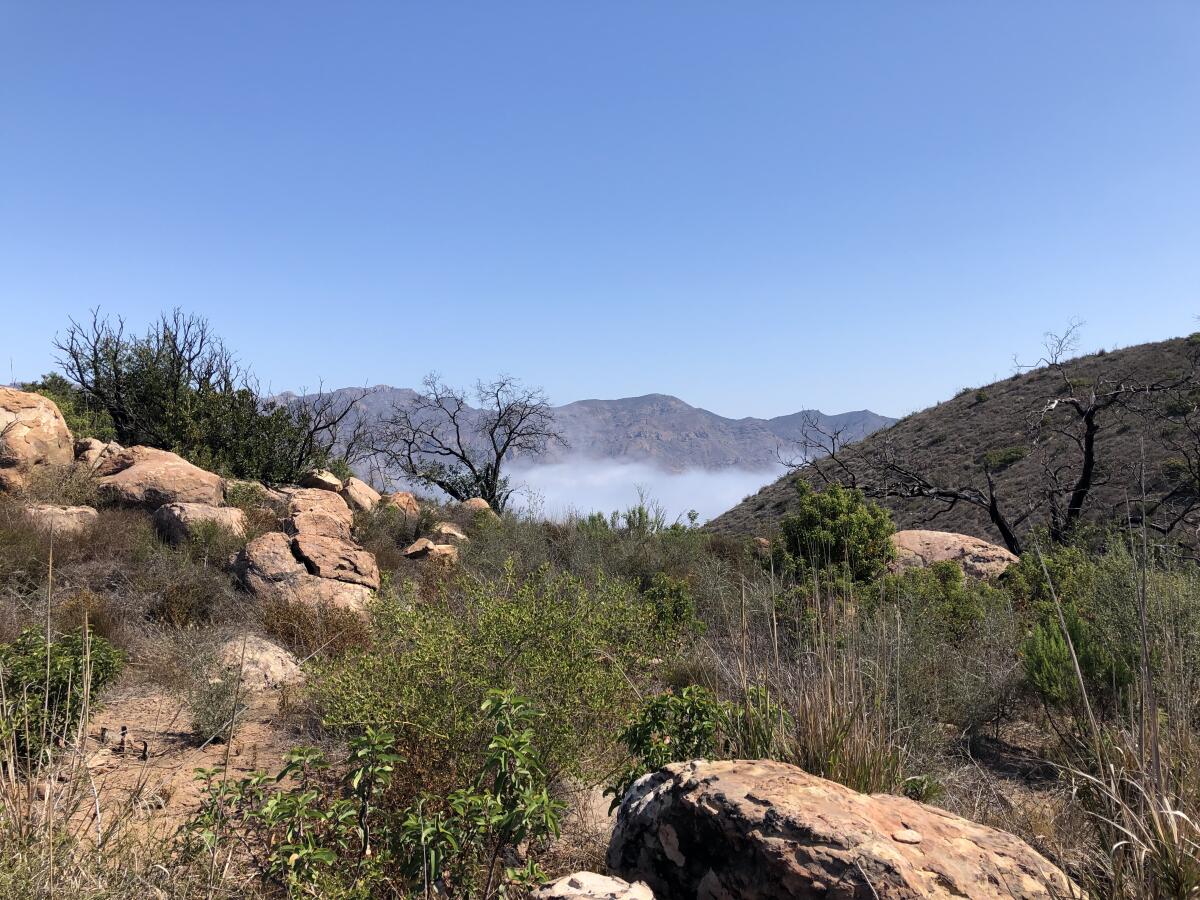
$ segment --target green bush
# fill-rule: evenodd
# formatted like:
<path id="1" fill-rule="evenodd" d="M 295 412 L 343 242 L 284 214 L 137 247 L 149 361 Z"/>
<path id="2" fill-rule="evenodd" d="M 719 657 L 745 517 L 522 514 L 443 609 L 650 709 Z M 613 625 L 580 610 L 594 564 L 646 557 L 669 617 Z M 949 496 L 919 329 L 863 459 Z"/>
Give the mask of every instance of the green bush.
<path id="1" fill-rule="evenodd" d="M 861 492 L 835 483 L 818 492 L 801 479 L 797 479 L 796 488 L 799 495 L 795 513 L 784 518 L 781 523 L 782 545 L 786 559 L 794 565 L 802 562 L 804 570 L 844 572 L 859 581 L 869 581 L 882 573 L 895 553 L 890 539 L 895 529 L 886 509 L 865 499 Z"/>
<path id="2" fill-rule="evenodd" d="M 639 690 L 649 682 L 651 660 L 662 658 L 669 648 L 658 635 L 653 607 L 628 582 L 599 576 L 589 581 L 545 568 L 522 578 L 510 564 L 503 575 L 494 579 L 464 577 L 446 586 L 439 597 L 426 602 L 382 592 L 373 609 L 373 652 L 352 652 L 315 668 L 309 690 L 328 728 L 353 733 L 366 726 L 394 730 L 403 753 L 421 758 L 432 774 L 448 778 L 447 788 L 454 788 L 451 769 L 477 754 L 486 725 L 479 712 L 490 689 L 511 690 L 523 696 L 545 713 L 535 727 L 535 744 L 555 772 L 597 774 L 606 768 L 612 738 L 636 703 Z"/>
<path id="3" fill-rule="evenodd" d="M 341 779 L 328 777 L 329 764 L 321 752 L 311 748 L 295 749 L 275 776 L 260 772 L 235 782 L 225 780 L 220 769 L 200 772 L 207 785 L 205 804 L 185 831 L 184 855 L 215 854 L 228 847 L 245 848 L 261 875 L 294 895 L 350 897 L 421 895 L 431 884 L 442 885 L 442 895 L 490 897 L 533 886 L 546 879 L 534 855 L 558 834 L 562 804 L 550 797 L 547 768 L 535 749 L 536 722 L 541 716 L 527 702 L 507 692 L 491 691 L 479 709 L 490 730 L 482 761 L 465 786 L 445 796 L 423 791 L 409 806 L 396 806 L 390 799 L 396 768 L 407 761 L 395 751 L 395 734 L 371 728 L 351 740 Z"/>
<path id="4" fill-rule="evenodd" d="M 124 660 L 123 654 L 102 638 L 88 633 L 81 629 L 48 642 L 44 634 L 36 629 L 25 629 L 12 644 L 0 645 L 0 736 L 8 758 L 30 764 L 52 747 L 71 741 L 87 704 L 120 673 Z"/>

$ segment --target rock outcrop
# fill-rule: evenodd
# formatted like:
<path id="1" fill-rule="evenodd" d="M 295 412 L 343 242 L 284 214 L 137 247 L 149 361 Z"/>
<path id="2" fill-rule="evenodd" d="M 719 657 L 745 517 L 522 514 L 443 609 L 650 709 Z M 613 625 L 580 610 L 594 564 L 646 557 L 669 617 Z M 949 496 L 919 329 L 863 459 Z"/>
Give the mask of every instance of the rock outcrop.
<path id="1" fill-rule="evenodd" d="M 420 514 L 420 507 L 415 495 L 410 492 L 400 491 L 382 496 L 382 501 L 385 506 L 393 507 L 409 518 L 417 518 Z"/>
<path id="2" fill-rule="evenodd" d="M 306 566 L 311 573 L 321 578 L 330 579 L 362 585 L 372 590 L 378 590 L 380 583 L 379 571 L 374 555 L 347 540 L 316 534 L 308 534 L 301 532 L 293 538 L 292 547 L 295 554 Z"/>
<path id="3" fill-rule="evenodd" d="M 154 509 L 169 503 L 194 503 L 217 507 L 223 503 L 225 484 L 223 479 L 190 463 L 174 453 L 144 446 L 134 446 L 112 454 L 100 460 L 94 471 L 99 489 L 103 495 L 120 503 Z"/>
<path id="4" fill-rule="evenodd" d="M 531 894 L 533 900 L 654 900 L 654 895 L 646 884 L 639 882 L 631 884 L 621 879 L 589 872 L 578 872 L 562 877 L 555 881 L 541 886 Z"/>
<path id="5" fill-rule="evenodd" d="M 947 898 L 1048 900 L 1072 888 L 1064 874 L 1018 838 L 898 796 L 861 794 L 787 764 L 769 761 L 693 762 L 670 765 L 637 781 L 623 799 L 608 852 L 608 869 L 625 879 L 645 881 L 660 900 L 706 897 L 728 900 L 779 900 L 799 898 Z"/>
<path id="6" fill-rule="evenodd" d="M 30 472 L 39 466 L 68 466 L 73 460 L 73 438 L 59 409 L 53 401 L 38 394 L 7 388 L 0 388 L 0 491 L 17 490 L 24 486 Z"/>
<path id="7" fill-rule="evenodd" d="M 195 503 L 169 503 L 160 507 L 155 513 L 153 519 L 157 531 L 163 539 L 172 544 L 184 543 L 194 537 L 199 526 L 209 523 L 225 530 L 236 536 L 244 536 L 246 529 L 246 517 L 242 510 L 234 507 L 218 507 Z"/>
<path id="8" fill-rule="evenodd" d="M 312 470 L 303 476 L 300 482 L 301 487 L 305 488 L 318 489 L 335 492 L 340 492 L 342 488 L 342 481 L 334 474 L 326 470 Z"/>
<path id="9" fill-rule="evenodd" d="M 429 532 L 436 543 L 444 544 L 467 543 L 468 537 L 464 531 L 456 525 L 450 522 L 441 521 L 435 524 Z"/>
<path id="10" fill-rule="evenodd" d="M 124 449 L 121 445 L 113 441 L 107 443 L 95 438 L 84 438 L 75 442 L 74 449 L 74 456 L 76 464 L 86 467 L 90 471 L 94 471 L 97 466 L 105 459 Z"/>
<path id="11" fill-rule="evenodd" d="M 427 538 L 419 538 L 402 551 L 405 557 L 411 559 L 435 559 L 450 563 L 457 563 L 459 556 L 458 547 L 448 544 L 437 544 Z"/>
<path id="12" fill-rule="evenodd" d="M 496 513 L 485 499 L 477 497 L 463 501 L 461 505 L 465 509 L 475 513 L 485 513 L 490 517 L 498 518 Z"/>
<path id="13" fill-rule="evenodd" d="M 314 607 L 324 606 L 364 613 L 372 596 L 372 589 L 362 584 L 324 578 L 310 573 L 304 564 L 294 556 L 292 538 L 281 532 L 269 532 L 250 541 L 238 556 L 235 567 L 245 587 L 262 600 L 273 599 Z"/>
<path id="14" fill-rule="evenodd" d="M 59 506 L 47 504 L 37 504 L 24 508 L 25 517 L 39 530 L 53 533 L 60 536 L 74 537 L 86 531 L 95 525 L 99 517 L 97 510 L 88 506 Z"/>
<path id="15" fill-rule="evenodd" d="M 927 566 L 935 562 L 950 561 L 958 563 L 966 575 L 979 579 L 999 576 L 1012 564 L 1018 561 L 1018 557 L 1005 548 L 968 535 L 939 531 L 914 529 L 896 532 L 891 539 L 896 551 L 896 558 L 890 567 L 893 572 L 910 568 Z"/>
<path id="16" fill-rule="evenodd" d="M 258 635 L 247 633 L 234 636 L 220 646 L 217 652 L 218 660 L 225 668 L 240 672 L 243 686 L 250 692 L 261 693 L 300 682 L 302 678 L 300 667 L 293 654 L 276 644 Z"/>
<path id="17" fill-rule="evenodd" d="M 348 478 L 342 488 L 341 495 L 351 509 L 369 512 L 374 509 L 381 499 L 381 494 L 365 482 L 355 477 Z"/>

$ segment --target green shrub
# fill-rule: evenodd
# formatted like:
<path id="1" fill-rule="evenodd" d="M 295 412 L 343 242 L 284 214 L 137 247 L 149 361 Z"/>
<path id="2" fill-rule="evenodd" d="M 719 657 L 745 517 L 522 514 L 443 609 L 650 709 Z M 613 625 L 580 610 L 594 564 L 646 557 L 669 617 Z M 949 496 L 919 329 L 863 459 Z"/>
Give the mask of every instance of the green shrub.
<path id="1" fill-rule="evenodd" d="M 12 644 L 0 645 L 0 738 L 8 757 L 30 763 L 52 747 L 70 741 L 87 704 L 120 673 L 124 660 L 123 654 L 102 638 L 80 629 L 48 642 L 44 634 L 36 629 L 25 629 Z"/>
<path id="2" fill-rule="evenodd" d="M 659 634 L 666 639 L 701 631 L 702 625 L 696 618 L 695 601 L 689 585 L 685 580 L 671 577 L 663 571 L 655 574 L 643 595 L 651 607 Z"/>
<path id="3" fill-rule="evenodd" d="M 795 513 L 784 518 L 781 523 L 782 545 L 787 559 L 792 562 L 801 561 L 808 570 L 846 572 L 857 581 L 868 581 L 880 575 L 895 554 L 890 538 L 895 529 L 886 509 L 865 499 L 860 491 L 834 483 L 819 492 L 799 478 L 795 485 L 799 496 Z"/>
<path id="4" fill-rule="evenodd" d="M 589 581 L 543 568 L 524 578 L 511 566 L 496 580 L 465 577 L 445 586 L 440 596 L 426 602 L 383 592 L 372 608 L 374 651 L 354 652 L 316 667 L 309 688 L 328 728 L 353 733 L 366 726 L 395 730 L 402 753 L 421 760 L 433 777 L 444 777 L 453 789 L 453 767 L 477 753 L 486 727 L 479 711 L 490 689 L 510 690 L 524 696 L 545 713 L 535 727 L 536 746 L 555 772 L 594 774 L 604 770 L 613 736 L 637 701 L 639 687 L 648 684 L 651 659 L 661 659 L 667 648 L 657 634 L 653 608 L 628 582 L 600 576 Z"/>
<path id="5" fill-rule="evenodd" d="M 325 755 L 311 747 L 294 750 L 274 777 L 261 772 L 235 782 L 224 780 L 220 769 L 200 772 L 207 785 L 204 805 L 185 831 L 184 855 L 215 854 L 227 847 L 248 848 L 250 860 L 263 877 L 294 895 L 352 897 L 391 895 L 416 896 L 435 883 L 452 896 L 503 896 L 515 888 L 529 888 L 546 879 L 535 856 L 558 833 L 562 804 L 550 797 L 547 768 L 534 747 L 539 714 L 526 701 L 507 692 L 491 691 L 479 709 L 490 730 L 483 758 L 465 786 L 445 796 L 423 791 L 409 806 L 395 806 L 390 796 L 396 770 L 406 759 L 395 751 L 395 734 L 371 728 L 351 740 L 341 779 L 330 779 Z"/>

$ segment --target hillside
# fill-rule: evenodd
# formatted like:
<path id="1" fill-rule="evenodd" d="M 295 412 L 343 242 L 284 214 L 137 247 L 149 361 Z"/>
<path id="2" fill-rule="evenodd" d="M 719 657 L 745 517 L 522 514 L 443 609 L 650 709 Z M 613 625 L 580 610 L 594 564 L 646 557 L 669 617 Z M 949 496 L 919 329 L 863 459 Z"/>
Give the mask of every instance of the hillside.
<path id="1" fill-rule="evenodd" d="M 882 490 L 877 468 L 863 462 L 884 455 L 904 460 L 938 484 L 986 486 L 981 463 L 985 453 L 1018 448 L 1028 454 L 995 474 L 997 496 L 1015 506 L 1034 493 L 1043 479 L 1044 456 L 1032 448 L 1029 428 L 1048 401 L 1065 393 L 1061 374 L 1044 366 L 977 389 L 964 389 L 955 397 L 907 417 L 845 449 L 849 467 L 864 488 Z M 1094 520 L 1120 513 L 1128 497 L 1140 496 L 1138 473 L 1144 445 L 1147 482 L 1151 489 L 1162 482 L 1163 463 L 1173 455 L 1161 442 L 1161 420 L 1149 420 L 1127 413 L 1113 427 L 1102 430 L 1096 441 L 1101 476 L 1089 503 L 1087 518 Z M 1170 377 L 1188 367 L 1187 340 L 1175 339 L 1080 357 L 1067 363 L 1072 383 L 1093 383 L 1100 379 L 1146 383 Z M 995 542 L 1000 537 L 984 509 L 961 502 L 950 508 L 935 500 L 892 497 L 884 499 L 900 528 L 921 527 L 937 514 L 928 527 L 971 534 Z M 710 522 L 707 528 L 722 533 L 769 533 L 793 506 L 795 474 L 777 480 Z M 1055 466 L 1075 459 L 1065 438 L 1059 436 L 1041 441 Z M 1047 519 L 1041 510 L 1022 523 L 1022 531 Z M 818 487 L 824 480 L 813 470 L 799 475 Z M 823 470 L 832 477 L 834 467 L 827 461 Z"/>
<path id="2" fill-rule="evenodd" d="M 734 420 L 691 405 L 675 397 L 658 393 L 643 396 L 608 400 L 586 399 L 553 408 L 556 425 L 561 428 L 567 441 L 566 448 L 553 447 L 537 462 L 549 463 L 580 459 L 652 464 L 667 471 L 732 468 L 769 470 L 777 467 L 779 451 L 791 457 L 812 421 L 824 428 L 841 428 L 858 439 L 896 420 L 865 410 L 828 415 L 818 410 L 806 410 L 769 419 L 747 417 Z M 367 419 L 386 415 L 393 405 L 407 403 L 414 395 L 412 390 L 381 385 L 357 404 Z M 350 395 L 356 389 L 342 389 L 338 393 Z"/>

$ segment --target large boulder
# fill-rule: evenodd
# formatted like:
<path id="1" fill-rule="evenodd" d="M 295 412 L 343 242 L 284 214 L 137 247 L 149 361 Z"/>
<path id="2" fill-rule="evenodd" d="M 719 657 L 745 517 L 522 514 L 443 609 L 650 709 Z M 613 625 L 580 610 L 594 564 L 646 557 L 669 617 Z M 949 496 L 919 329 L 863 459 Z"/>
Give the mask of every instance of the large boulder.
<path id="1" fill-rule="evenodd" d="M 97 510 L 88 506 L 59 506 L 47 504 L 39 504 L 25 507 L 24 512 L 26 519 L 38 530 L 52 533 L 56 535 L 74 537 L 92 528 L 98 520 L 99 516 Z"/>
<path id="2" fill-rule="evenodd" d="M 244 536 L 246 529 L 246 517 L 242 510 L 234 507 L 217 507 L 196 503 L 170 503 L 162 506 L 155 512 L 153 520 L 157 530 L 164 540 L 172 544 L 184 543 L 194 537 L 199 526 L 209 523 L 225 530 L 238 537 Z"/>
<path id="3" fill-rule="evenodd" d="M 190 463 L 176 454 L 159 449 L 141 446 L 121 450 L 101 460 L 94 471 L 101 494 L 124 504 L 155 509 L 167 503 L 194 503 L 217 507 L 223 503 L 225 486 L 223 479 Z"/>
<path id="4" fill-rule="evenodd" d="M 404 491 L 399 491 L 389 494 L 383 495 L 382 501 L 385 506 L 395 508 L 407 518 L 417 518 L 420 514 L 420 506 L 414 494 Z"/>
<path id="5" fill-rule="evenodd" d="M 902 797 L 861 794 L 787 764 L 769 761 L 695 762 L 672 764 L 637 781 L 622 800 L 607 856 L 608 870 L 628 880 L 644 880 L 660 900 L 706 897 L 727 900 L 783 900 L 787 898 L 970 898 L 974 900 L 1054 898 L 1074 889 L 1063 873 L 1018 838 Z"/>
<path id="6" fill-rule="evenodd" d="M 310 471 L 303 476 L 300 483 L 303 488 L 317 489 L 335 492 L 340 492 L 343 486 L 341 479 L 331 472 L 319 469 Z"/>
<path id="7" fill-rule="evenodd" d="M 468 542 L 468 537 L 464 531 L 453 523 L 442 521 L 436 523 L 430 531 L 430 534 L 437 543 L 447 544 L 464 543 Z"/>
<path id="8" fill-rule="evenodd" d="M 631 884 L 619 878 L 583 871 L 564 876 L 552 882 L 542 885 L 531 894 L 533 900 L 654 900 L 654 895 L 646 884 L 639 882 Z"/>
<path id="9" fill-rule="evenodd" d="M 24 486 L 29 473 L 37 466 L 67 466 L 73 462 L 73 438 L 59 409 L 53 401 L 38 394 L 0 387 L 0 491 L 18 489 Z"/>
<path id="10" fill-rule="evenodd" d="M 462 502 L 462 507 L 476 514 L 484 514 L 489 518 L 498 518 L 498 516 L 487 501 L 483 498 L 475 497 Z"/>
<path id="11" fill-rule="evenodd" d="M 365 613 L 373 589 L 363 584 L 325 578 L 310 573 L 306 565 L 294 556 L 292 538 L 281 532 L 269 532 L 250 541 L 237 556 L 236 569 L 247 589 L 262 600 L 276 599 L 313 607 L 325 606 Z"/>
<path id="12" fill-rule="evenodd" d="M 289 518 L 294 522 L 301 521 L 304 514 L 317 514 L 330 517 L 343 525 L 348 535 L 353 522 L 353 512 L 342 497 L 337 493 L 321 489 L 305 488 L 290 492 L 287 508 Z M 306 530 L 301 527 L 295 527 L 296 532 Z"/>
<path id="13" fill-rule="evenodd" d="M 350 542 L 339 538 L 301 532 L 292 540 L 292 548 L 297 558 L 303 562 L 311 573 L 322 578 L 348 582 L 361 585 L 376 591 L 380 585 L 380 575 L 374 555 Z"/>
<path id="14" fill-rule="evenodd" d="M 369 512 L 374 509 L 381 499 L 381 494 L 364 481 L 355 477 L 348 478 L 342 488 L 341 495 L 351 509 Z"/>
<path id="15" fill-rule="evenodd" d="M 75 442 L 74 449 L 74 458 L 77 465 L 84 466 L 90 471 L 94 471 L 103 460 L 125 449 L 115 441 L 105 442 L 95 438 L 84 438 Z"/>
<path id="16" fill-rule="evenodd" d="M 930 530 L 913 530 L 897 531 L 891 539 L 897 553 L 890 569 L 895 572 L 910 568 L 927 566 L 935 562 L 950 561 L 958 563 L 966 575 L 979 579 L 995 577 L 1003 573 L 1009 566 L 1018 561 L 1018 557 L 1005 548 L 968 535 Z"/>
<path id="17" fill-rule="evenodd" d="M 302 678 L 300 667 L 294 655 L 278 645 L 260 636 L 250 633 L 243 633 L 230 638 L 218 648 L 217 657 L 223 667 L 240 672 L 243 687 L 253 693 L 261 693 L 300 682 Z"/>

